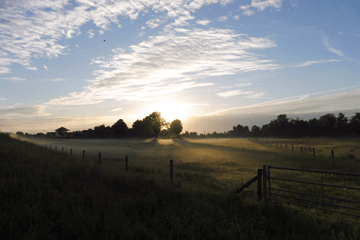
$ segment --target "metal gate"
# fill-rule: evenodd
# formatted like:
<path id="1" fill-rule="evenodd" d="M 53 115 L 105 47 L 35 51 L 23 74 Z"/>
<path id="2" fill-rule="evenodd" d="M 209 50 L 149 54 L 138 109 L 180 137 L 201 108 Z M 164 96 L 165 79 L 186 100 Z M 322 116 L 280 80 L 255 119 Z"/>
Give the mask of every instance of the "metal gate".
<path id="1" fill-rule="evenodd" d="M 314 209 L 318 209 L 324 212 L 331 212 L 358 217 L 360 217 L 360 174 L 352 173 L 325 171 L 269 166 L 263 165 L 264 182 L 263 189 L 264 197 L 271 201 L 278 201 L 310 208 Z"/>

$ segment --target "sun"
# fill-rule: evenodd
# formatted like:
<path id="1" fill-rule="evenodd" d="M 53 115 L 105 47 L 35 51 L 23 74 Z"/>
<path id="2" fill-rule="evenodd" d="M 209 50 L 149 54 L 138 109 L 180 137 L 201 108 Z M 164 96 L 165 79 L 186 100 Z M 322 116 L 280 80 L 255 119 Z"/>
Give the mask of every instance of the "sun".
<path id="1" fill-rule="evenodd" d="M 156 111 L 160 112 L 162 117 L 168 122 L 172 122 L 173 120 L 178 119 L 182 121 L 186 118 L 187 114 L 187 109 L 186 105 L 177 104 L 172 102 L 163 102 L 159 104 L 154 106 L 152 109 L 154 109 L 154 111 Z"/>

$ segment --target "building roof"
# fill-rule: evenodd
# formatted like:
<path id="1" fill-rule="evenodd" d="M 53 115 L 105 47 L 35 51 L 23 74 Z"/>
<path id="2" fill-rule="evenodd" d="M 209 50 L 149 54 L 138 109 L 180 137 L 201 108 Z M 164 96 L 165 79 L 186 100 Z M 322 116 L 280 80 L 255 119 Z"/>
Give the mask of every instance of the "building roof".
<path id="1" fill-rule="evenodd" d="M 55 130 L 56 131 L 70 131 L 70 130 L 63 127 L 61 127 Z"/>

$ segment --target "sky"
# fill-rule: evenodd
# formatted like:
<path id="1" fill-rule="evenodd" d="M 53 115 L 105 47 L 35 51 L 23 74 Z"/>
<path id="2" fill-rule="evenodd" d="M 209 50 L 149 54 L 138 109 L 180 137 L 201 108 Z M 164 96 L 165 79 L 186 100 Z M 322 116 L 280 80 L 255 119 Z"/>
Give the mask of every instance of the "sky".
<path id="1" fill-rule="evenodd" d="M 122 118 L 130 128 L 136 119 L 142 119 L 154 111 L 159 111 L 168 122 L 177 119 L 183 120 L 184 130 L 200 132 L 220 132 L 231 130 L 234 125 L 262 126 L 282 113 L 294 118 L 299 117 L 305 120 L 325 114 L 342 112 L 349 117 L 360 111 L 360 1 L 356 0 L 142 0 L 0 0 L 0 129 L 4 132 L 22 131 L 30 133 L 51 132 L 60 127 L 66 127 L 72 131 L 88 129 L 103 124 L 110 126 Z"/>

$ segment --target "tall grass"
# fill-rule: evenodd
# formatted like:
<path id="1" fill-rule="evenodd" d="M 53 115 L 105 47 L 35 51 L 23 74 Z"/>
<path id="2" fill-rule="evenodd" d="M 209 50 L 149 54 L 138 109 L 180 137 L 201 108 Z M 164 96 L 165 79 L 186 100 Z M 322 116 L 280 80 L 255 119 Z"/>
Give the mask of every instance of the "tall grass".
<path id="1" fill-rule="evenodd" d="M 243 147 L 243 160 L 227 159 L 226 156 L 235 156 L 237 152 L 226 151 L 206 146 L 205 151 L 199 142 L 194 148 L 181 145 L 177 147 L 165 146 L 167 153 L 163 157 L 168 159 L 168 153 L 172 151 L 178 156 L 185 156 L 184 150 L 188 149 L 188 154 L 194 154 L 194 158 L 179 160 L 175 165 L 175 179 L 173 183 L 169 181 L 168 165 L 153 156 L 148 159 L 144 158 L 146 151 L 159 150 L 154 146 L 143 146 L 144 151 L 131 162 L 129 172 L 125 172 L 123 161 L 103 160 L 103 164 L 99 165 L 96 160 L 89 157 L 84 160 L 29 143 L 16 140 L 0 134 L 0 233 L 3 239 L 310 239 L 356 239 L 359 235 L 358 227 L 340 219 L 320 216 L 285 208 L 280 205 L 256 201 L 256 191 L 248 190 L 239 195 L 235 195 L 235 190 L 252 175 L 253 168 L 260 163 L 259 152 L 274 160 L 279 154 L 260 146 L 251 149 L 250 144 Z M 218 162 L 209 156 L 217 152 L 221 155 L 227 152 L 231 154 L 219 158 Z M 241 171 L 247 174 L 244 178 L 236 176 Z M 246 163 L 253 158 L 256 163 Z"/>

